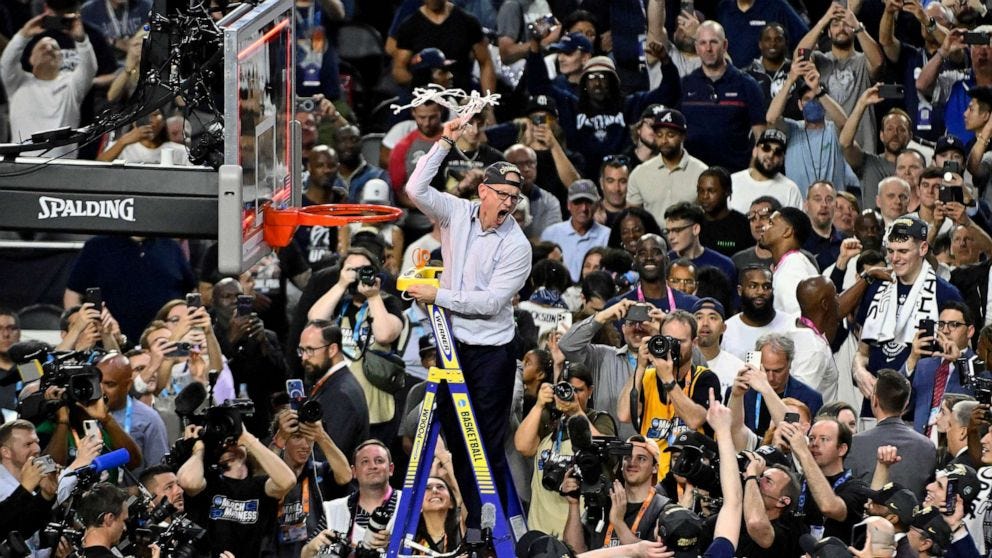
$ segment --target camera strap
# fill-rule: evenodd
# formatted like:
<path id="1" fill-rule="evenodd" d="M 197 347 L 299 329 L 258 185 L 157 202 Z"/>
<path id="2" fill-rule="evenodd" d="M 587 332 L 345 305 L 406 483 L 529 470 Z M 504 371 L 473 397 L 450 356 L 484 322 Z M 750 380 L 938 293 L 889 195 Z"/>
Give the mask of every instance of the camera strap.
<path id="1" fill-rule="evenodd" d="M 653 485 L 649 490 L 649 491 L 638 512 L 633 523 L 631 524 L 630 529 L 636 535 L 639 524 L 648 508 L 650 507 L 656 493 L 656 489 Z M 603 549 L 612 546 L 613 535 L 614 531 L 614 526 L 611 521 L 604 536 Z"/>
<path id="2" fill-rule="evenodd" d="M 804 479 L 802 483 L 801 490 L 798 501 L 797 514 L 805 514 L 805 507 L 807 496 L 807 481 Z M 852 469 L 848 469 L 832 483 L 832 491 L 835 492 L 842 485 L 852 478 Z"/>
<path id="3" fill-rule="evenodd" d="M 667 295 L 669 306 L 668 311 L 673 311 L 677 308 L 674 297 L 671 287 L 666 285 Z M 645 299 L 641 285 L 638 282 L 637 291 L 637 298 L 638 302 L 645 302 Z"/>

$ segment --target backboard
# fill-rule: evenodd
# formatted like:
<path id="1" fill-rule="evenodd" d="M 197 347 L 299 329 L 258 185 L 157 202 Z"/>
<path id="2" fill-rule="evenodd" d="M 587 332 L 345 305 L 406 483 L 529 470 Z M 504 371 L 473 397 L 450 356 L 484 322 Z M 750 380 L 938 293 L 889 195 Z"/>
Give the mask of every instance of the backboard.
<path id="1" fill-rule="evenodd" d="M 219 172 L 218 223 L 218 265 L 221 273 L 242 273 L 272 250 L 262 239 L 263 209 L 270 204 L 278 210 L 301 205 L 299 143 L 297 126 L 293 124 L 295 105 L 294 83 L 295 77 L 294 5 L 292 0 L 266 0 L 232 22 L 221 22 L 224 33 L 224 163 Z"/>

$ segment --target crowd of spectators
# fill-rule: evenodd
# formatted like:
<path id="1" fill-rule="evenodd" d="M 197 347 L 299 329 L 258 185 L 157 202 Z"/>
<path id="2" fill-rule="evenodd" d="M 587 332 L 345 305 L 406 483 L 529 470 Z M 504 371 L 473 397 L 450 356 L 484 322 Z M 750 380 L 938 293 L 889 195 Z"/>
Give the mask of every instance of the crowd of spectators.
<path id="1" fill-rule="evenodd" d="M 297 0 L 297 95 L 316 97 L 316 110 L 296 112 L 303 127 L 304 205 L 346 202 L 402 206 L 398 223 L 300 228 L 291 243 L 236 277 L 218 273 L 216 243 L 181 238 L 90 237 L 66 274 L 59 350 L 85 352 L 98 369 L 103 397 L 33 414 L 24 411 L 31 397 L 57 401 L 64 394 L 23 378 L 18 310 L 0 309 L 0 497 L 24 516 L 0 515 L 0 534 L 18 529 L 36 552 L 41 530 L 76 482 L 63 472 L 84 468 L 103 451 L 127 448 L 127 467 L 152 493 L 207 529 L 201 555 L 312 556 L 333 541 L 328 529 L 375 550 L 388 544 L 389 532 L 368 528 L 377 510 L 395 512 L 416 431 L 428 370 L 438 362 L 426 307 L 401 297 L 395 281 L 423 249 L 442 261 L 441 226 L 415 207 L 404 186 L 454 114 L 430 101 L 385 119 L 362 108 L 335 39 L 345 25 L 380 30 L 388 58 L 375 91 L 408 103 L 416 86 L 501 93 L 500 103 L 468 118 L 430 186 L 459 198 L 476 199 L 490 164 L 506 160 L 521 177 L 518 195 L 492 188 L 532 245 L 532 271 L 513 306 L 518 374 L 493 382 L 514 392 L 505 448 L 515 493 L 533 529 L 554 535 L 578 553 L 622 546 L 631 555 L 659 556 L 658 537 L 675 555 L 824 557 L 974 557 L 992 554 L 992 377 L 984 367 L 992 356 L 992 15 L 985 1 L 825 0 L 414 0 L 375 2 Z M 133 93 L 150 3 L 145 0 L 0 0 L 0 139 L 18 142 L 41 130 L 89 124 L 99 111 L 121 105 Z M 66 147 L 45 156 L 169 164 L 184 163 L 192 129 L 177 106 L 166 107 L 95 145 Z M 479 521 L 455 475 L 467 457 L 448 453 L 442 440 L 436 453 L 415 539 L 437 552 L 453 551 Z M 588 418 L 590 433 L 630 441 L 632 453 L 616 460 L 604 518 L 597 522 L 573 468 L 557 481 L 547 472 L 573 453 L 568 425 L 575 416 Z M 186 389 L 207 386 L 216 403 L 251 399 L 255 408 L 237 439 L 219 449 L 188 424 Z M 98 482 L 82 496 L 78 511 L 84 546 L 110 547 L 120 541 L 127 511 L 120 488 Z M 396 354 L 405 364 L 405 386 L 391 390 L 365 376 L 368 351 Z M 305 423 L 285 392 L 291 379 L 301 379 L 323 414 Z M 370 132 L 382 133 L 377 157 L 362 147 Z M 88 420 L 98 421 L 103 440 L 82 431 Z M 43 473 L 40 455 L 51 455 L 59 470 Z M 110 470 L 111 483 L 134 485 Z M 67 555 L 67 538 L 52 552 Z"/>

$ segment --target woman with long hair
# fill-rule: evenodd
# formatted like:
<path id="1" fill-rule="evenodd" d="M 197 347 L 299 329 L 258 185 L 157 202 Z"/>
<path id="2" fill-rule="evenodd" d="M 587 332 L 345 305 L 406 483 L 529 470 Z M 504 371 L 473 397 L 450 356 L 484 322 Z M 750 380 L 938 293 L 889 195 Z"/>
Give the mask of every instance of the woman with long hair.
<path id="1" fill-rule="evenodd" d="M 427 479 L 422 507 L 421 516 L 417 529 L 415 540 L 421 545 L 429 548 L 436 552 L 445 553 L 455 550 L 462 542 L 463 531 L 460 511 L 454 491 L 448 481 L 438 476 L 432 476 Z"/>

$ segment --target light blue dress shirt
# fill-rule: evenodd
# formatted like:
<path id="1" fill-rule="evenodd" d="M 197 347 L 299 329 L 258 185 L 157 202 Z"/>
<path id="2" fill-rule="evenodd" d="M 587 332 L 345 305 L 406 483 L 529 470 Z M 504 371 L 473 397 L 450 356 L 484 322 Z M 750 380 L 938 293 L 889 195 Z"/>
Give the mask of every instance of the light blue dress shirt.
<path id="1" fill-rule="evenodd" d="M 584 259 L 588 251 L 594 247 L 606 247 L 611 232 L 609 228 L 594 221 L 584 236 L 579 234 L 572 225 L 571 219 L 551 226 L 545 229 L 541 236 L 542 241 L 549 241 L 559 245 L 563 253 L 564 261 L 568 269 L 573 282 L 579 282 Z"/>

